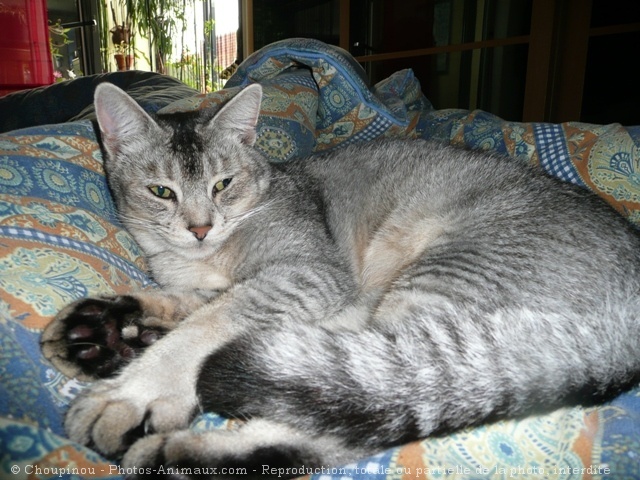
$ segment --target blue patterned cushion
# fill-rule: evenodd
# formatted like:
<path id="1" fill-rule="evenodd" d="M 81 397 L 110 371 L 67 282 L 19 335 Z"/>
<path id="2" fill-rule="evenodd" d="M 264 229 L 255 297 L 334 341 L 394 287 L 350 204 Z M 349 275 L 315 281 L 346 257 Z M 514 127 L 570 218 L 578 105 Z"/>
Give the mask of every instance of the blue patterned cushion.
<path id="1" fill-rule="evenodd" d="M 40 466 L 67 466 L 72 460 L 80 466 L 87 467 L 105 463 L 98 455 L 63 438 L 62 417 L 65 407 L 84 385 L 59 373 L 44 360 L 40 352 L 39 335 L 52 316 L 70 301 L 90 295 L 125 292 L 150 286 L 141 252 L 128 233 L 124 231 L 116 218 L 115 209 L 103 174 L 101 157 L 91 122 L 81 122 L 31 128 L 0 135 L 0 384 L 0 453 L 0 478 L 7 478 L 12 468 L 20 467 L 23 474 L 28 473 L 25 468 L 38 462 Z"/>

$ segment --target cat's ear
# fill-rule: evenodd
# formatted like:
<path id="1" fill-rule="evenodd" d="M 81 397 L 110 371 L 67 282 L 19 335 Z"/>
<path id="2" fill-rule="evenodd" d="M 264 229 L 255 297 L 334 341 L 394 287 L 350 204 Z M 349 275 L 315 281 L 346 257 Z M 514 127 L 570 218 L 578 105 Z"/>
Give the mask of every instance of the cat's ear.
<path id="1" fill-rule="evenodd" d="M 249 145 L 253 145 L 256 140 L 256 127 L 260 110 L 262 94 L 262 87 L 258 84 L 252 84 L 245 88 L 227 103 L 223 107 L 216 115 L 211 122 L 210 126 L 218 131 L 222 131 L 243 143 Z"/>
<path id="2" fill-rule="evenodd" d="M 113 156 L 124 149 L 136 139 L 146 134 L 152 128 L 157 126 L 153 119 L 127 94 L 121 89 L 110 83 L 101 83 L 96 89 L 94 96 L 94 105 L 99 126 L 101 131 L 103 143 L 108 153 Z"/>

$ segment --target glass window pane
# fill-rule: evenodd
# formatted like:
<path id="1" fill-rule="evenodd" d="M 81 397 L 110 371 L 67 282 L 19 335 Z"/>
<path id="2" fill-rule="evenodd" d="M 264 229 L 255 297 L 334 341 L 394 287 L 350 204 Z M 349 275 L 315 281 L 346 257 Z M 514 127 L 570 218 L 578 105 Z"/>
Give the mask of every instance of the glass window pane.
<path id="1" fill-rule="evenodd" d="M 482 109 L 508 120 L 518 121 L 522 119 L 528 48 L 526 44 L 473 50 L 468 51 L 363 63 L 372 83 L 380 81 L 394 72 L 404 68 L 412 68 L 421 84 L 422 91 L 437 109 L 451 108 L 474 109 Z"/>
<path id="2" fill-rule="evenodd" d="M 335 45 L 339 45 L 339 0 L 253 0 L 254 32 L 254 50 L 257 50 L 273 42 L 288 38 L 299 37 L 314 38 Z"/>
<path id="3" fill-rule="evenodd" d="M 513 36 L 527 35 L 530 29 L 532 0 L 405 0 L 401 2 L 390 0 L 350 0 L 350 50 L 353 55 L 359 56 L 459 44 L 482 40 L 507 38 Z"/>
<path id="4" fill-rule="evenodd" d="M 635 23 L 640 22 L 640 4 L 635 0 L 593 0 L 591 16 L 591 27 L 603 27 L 613 25 Z"/>
<path id="5" fill-rule="evenodd" d="M 620 48 L 623 46 L 640 45 L 640 31 L 627 33 L 592 37 L 589 41 L 582 105 L 581 121 L 604 124 L 616 122 L 626 125 L 640 125 L 640 97 L 637 76 L 630 73 L 628 48 Z"/>

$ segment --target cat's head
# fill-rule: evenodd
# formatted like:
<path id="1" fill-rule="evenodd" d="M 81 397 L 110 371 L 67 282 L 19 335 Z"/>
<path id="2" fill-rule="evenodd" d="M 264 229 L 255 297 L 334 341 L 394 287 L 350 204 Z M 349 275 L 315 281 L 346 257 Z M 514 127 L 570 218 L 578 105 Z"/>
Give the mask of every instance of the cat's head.
<path id="1" fill-rule="evenodd" d="M 258 84 L 247 87 L 225 105 L 212 119 L 204 120 L 197 114 L 178 114 L 162 119 L 154 120 L 123 91 L 111 84 L 105 83 L 98 86 L 95 95 L 95 108 L 106 154 L 105 167 L 122 221 L 147 254 L 171 251 L 197 259 L 217 250 L 242 222 L 258 209 L 269 183 L 269 168 L 266 160 L 252 148 L 256 138 L 256 126 L 262 93 Z"/>

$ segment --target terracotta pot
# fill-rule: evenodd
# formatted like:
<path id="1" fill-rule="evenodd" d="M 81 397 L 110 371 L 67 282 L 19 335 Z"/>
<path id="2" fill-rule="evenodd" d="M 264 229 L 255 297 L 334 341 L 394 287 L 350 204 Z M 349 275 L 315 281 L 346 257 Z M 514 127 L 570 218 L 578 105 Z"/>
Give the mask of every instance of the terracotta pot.
<path id="1" fill-rule="evenodd" d="M 117 65 L 118 71 L 123 71 L 127 70 L 127 64 L 126 59 L 124 54 L 114 54 L 114 57 Z"/>

